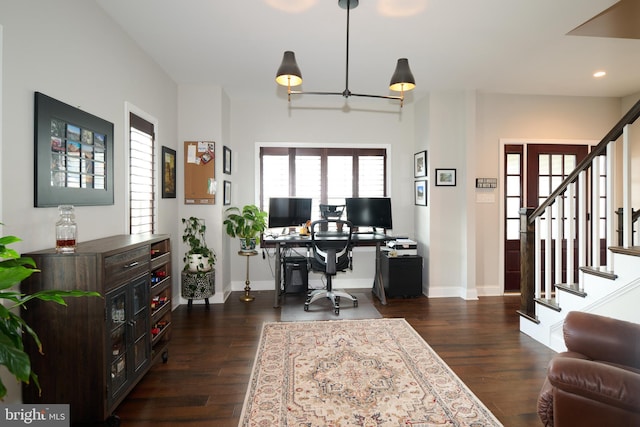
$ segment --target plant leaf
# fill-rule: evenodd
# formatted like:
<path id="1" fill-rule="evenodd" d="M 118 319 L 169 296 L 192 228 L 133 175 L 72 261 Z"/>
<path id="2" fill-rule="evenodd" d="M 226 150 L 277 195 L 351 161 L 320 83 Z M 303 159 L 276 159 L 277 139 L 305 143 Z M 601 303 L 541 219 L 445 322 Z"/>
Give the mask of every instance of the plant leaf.
<path id="1" fill-rule="evenodd" d="M 10 373 L 14 375 L 18 380 L 28 383 L 31 372 L 31 367 L 28 355 L 21 349 L 16 347 L 15 342 L 2 331 L 0 331 L 0 365 L 6 366 Z"/>

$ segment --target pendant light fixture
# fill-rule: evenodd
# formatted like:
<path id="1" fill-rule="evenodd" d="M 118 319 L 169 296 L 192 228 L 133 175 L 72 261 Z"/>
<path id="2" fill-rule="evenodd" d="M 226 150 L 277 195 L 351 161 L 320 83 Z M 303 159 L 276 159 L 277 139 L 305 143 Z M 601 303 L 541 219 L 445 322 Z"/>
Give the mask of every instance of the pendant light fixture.
<path id="1" fill-rule="evenodd" d="M 287 86 L 288 101 L 291 102 L 291 95 L 301 94 L 324 95 L 339 95 L 347 98 L 351 96 L 364 97 L 399 100 L 401 108 L 403 105 L 404 93 L 415 88 L 415 80 L 409 66 L 407 58 L 398 58 L 396 68 L 390 80 L 389 89 L 396 92 L 400 92 L 400 95 L 376 95 L 352 93 L 349 89 L 349 24 L 350 10 L 358 6 L 359 0 L 338 0 L 339 6 L 347 11 L 346 46 L 345 90 L 341 92 L 329 92 L 307 91 L 292 90 L 291 88 L 302 84 L 302 77 L 300 69 L 297 64 L 294 52 L 285 50 L 282 62 L 277 72 L 276 81 L 279 85 Z"/>

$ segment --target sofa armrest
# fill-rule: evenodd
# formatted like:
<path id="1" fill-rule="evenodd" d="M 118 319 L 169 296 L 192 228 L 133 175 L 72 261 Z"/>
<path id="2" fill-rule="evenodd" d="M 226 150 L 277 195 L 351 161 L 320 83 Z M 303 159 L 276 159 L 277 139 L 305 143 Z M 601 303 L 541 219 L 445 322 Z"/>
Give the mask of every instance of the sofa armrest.
<path id="1" fill-rule="evenodd" d="M 633 323 L 590 313 L 573 311 L 566 316 L 563 327 L 564 340 L 568 350 L 582 354 L 593 360 L 598 360 L 636 368 L 640 368 L 640 324 Z"/>
<path id="2" fill-rule="evenodd" d="M 634 413 L 640 413 L 640 374 L 622 368 L 593 361 L 563 357 L 554 357 L 551 361 L 548 368 L 548 379 L 551 385 L 563 391 L 619 408 Z"/>

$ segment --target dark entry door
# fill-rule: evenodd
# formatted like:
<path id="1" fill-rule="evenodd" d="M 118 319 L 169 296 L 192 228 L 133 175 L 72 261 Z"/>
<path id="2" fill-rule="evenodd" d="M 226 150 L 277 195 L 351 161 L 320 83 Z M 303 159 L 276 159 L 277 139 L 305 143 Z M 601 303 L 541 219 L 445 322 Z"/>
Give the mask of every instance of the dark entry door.
<path id="1" fill-rule="evenodd" d="M 505 292 L 520 292 L 520 252 L 519 217 L 517 213 L 520 207 L 536 207 L 549 196 L 566 177 L 572 172 L 575 167 L 588 153 L 588 145 L 540 144 L 530 144 L 526 145 L 505 145 L 505 152 L 505 250 L 505 269 L 504 274 Z M 524 157 L 526 149 L 526 162 Z"/>

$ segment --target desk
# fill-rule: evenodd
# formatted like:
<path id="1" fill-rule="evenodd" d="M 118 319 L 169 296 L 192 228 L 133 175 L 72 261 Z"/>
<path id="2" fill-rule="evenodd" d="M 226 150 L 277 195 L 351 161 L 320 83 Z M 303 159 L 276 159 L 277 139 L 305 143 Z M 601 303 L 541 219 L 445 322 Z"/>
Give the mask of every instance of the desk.
<path id="1" fill-rule="evenodd" d="M 282 253 L 283 247 L 311 247 L 311 240 L 310 236 L 291 235 L 283 235 L 281 236 L 264 236 L 261 240 L 261 247 L 266 248 L 275 248 L 276 253 L 275 268 L 275 294 L 274 309 L 280 306 Z M 383 278 L 381 272 L 381 244 L 394 238 L 383 233 L 353 233 L 351 241 L 352 246 L 376 246 L 376 252 L 375 273 L 373 287 L 372 291 L 379 299 L 384 306 L 387 303 L 385 294 Z M 324 235 L 321 239 L 330 239 L 330 235 Z"/>

